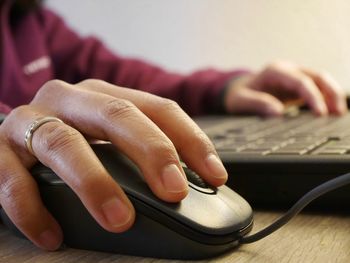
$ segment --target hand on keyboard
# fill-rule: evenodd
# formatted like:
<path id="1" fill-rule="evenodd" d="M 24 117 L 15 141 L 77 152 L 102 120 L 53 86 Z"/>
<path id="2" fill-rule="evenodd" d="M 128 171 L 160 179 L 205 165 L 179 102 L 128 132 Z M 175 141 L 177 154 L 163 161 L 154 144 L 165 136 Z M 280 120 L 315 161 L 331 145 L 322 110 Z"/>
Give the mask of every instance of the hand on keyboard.
<path id="1" fill-rule="evenodd" d="M 309 69 L 287 62 L 277 62 L 271 64 L 258 73 L 248 74 L 238 79 L 233 80 L 229 87 L 224 100 L 225 109 L 230 113 L 249 113 L 267 116 L 278 116 L 283 114 L 288 106 L 298 104 L 298 105 L 305 104 L 317 115 L 338 114 L 344 114 L 347 110 L 345 91 L 339 86 L 333 78 L 326 73 L 319 73 Z"/>

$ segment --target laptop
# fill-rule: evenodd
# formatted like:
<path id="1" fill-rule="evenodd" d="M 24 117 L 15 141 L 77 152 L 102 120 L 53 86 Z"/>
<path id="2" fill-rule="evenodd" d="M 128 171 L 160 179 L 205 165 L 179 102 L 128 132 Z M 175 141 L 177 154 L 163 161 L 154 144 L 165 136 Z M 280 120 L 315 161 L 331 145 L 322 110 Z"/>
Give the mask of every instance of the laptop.
<path id="1" fill-rule="evenodd" d="M 249 203 L 256 207 L 284 208 L 289 207 L 308 191 L 320 184 L 334 177 L 350 172 L 350 113 L 340 117 L 333 116 L 315 117 L 311 112 L 294 110 L 282 117 L 276 118 L 264 118 L 253 116 L 208 116 L 194 119 L 212 140 L 229 174 L 227 185 L 244 197 Z M 340 209 L 344 210 L 350 208 L 350 186 L 346 186 L 329 193 L 314 201 L 311 206 L 318 209 Z"/>

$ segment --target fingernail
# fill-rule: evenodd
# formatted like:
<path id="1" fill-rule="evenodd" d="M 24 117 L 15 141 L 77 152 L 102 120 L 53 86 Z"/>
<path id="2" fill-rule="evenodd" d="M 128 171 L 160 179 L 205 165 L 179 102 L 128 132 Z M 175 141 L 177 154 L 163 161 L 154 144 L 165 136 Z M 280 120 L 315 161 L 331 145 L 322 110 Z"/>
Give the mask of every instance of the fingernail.
<path id="1" fill-rule="evenodd" d="M 57 250 L 60 246 L 61 244 L 56 234 L 53 230 L 49 229 L 40 234 L 39 239 L 40 246 L 41 246 L 46 249 L 52 251 Z"/>
<path id="2" fill-rule="evenodd" d="M 211 154 L 207 157 L 206 162 L 206 164 L 213 177 L 220 179 L 227 179 L 228 175 L 226 170 L 221 161 L 215 154 Z"/>
<path id="3" fill-rule="evenodd" d="M 180 171 L 178 167 L 174 164 L 169 164 L 171 165 L 166 166 L 163 171 L 161 177 L 162 175 L 162 182 L 166 190 L 171 193 L 180 193 L 186 191 L 188 187 L 188 184 L 182 173 Z"/>
<path id="4" fill-rule="evenodd" d="M 110 225 L 117 228 L 126 224 L 130 221 L 131 217 L 131 212 L 129 207 L 125 204 L 120 199 L 115 197 L 109 200 L 102 205 L 102 209 L 105 216 Z"/>

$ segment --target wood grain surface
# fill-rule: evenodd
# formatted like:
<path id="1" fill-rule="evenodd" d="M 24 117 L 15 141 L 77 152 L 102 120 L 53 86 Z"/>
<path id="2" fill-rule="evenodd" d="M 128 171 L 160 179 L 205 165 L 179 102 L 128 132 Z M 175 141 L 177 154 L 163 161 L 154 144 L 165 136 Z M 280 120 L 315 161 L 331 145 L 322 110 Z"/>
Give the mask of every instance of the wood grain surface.
<path id="1" fill-rule="evenodd" d="M 330 213 L 323 213 L 307 212 L 299 215 L 283 228 L 262 240 L 252 244 L 243 245 L 230 252 L 215 258 L 197 262 L 267 262 L 271 263 L 292 262 L 350 262 L 350 214 Z M 23 262 L 29 263 L 54 262 L 80 262 L 84 263 L 131 262 L 186 262 L 178 260 L 170 260 L 136 257 L 66 248 L 56 252 L 45 252 L 37 248 L 28 241 L 15 237 L 2 225 L 0 225 L 0 262 L 14 263 Z M 255 213 L 255 224 L 253 232 L 269 224 L 281 215 L 281 212 L 271 211 L 260 211 Z"/>

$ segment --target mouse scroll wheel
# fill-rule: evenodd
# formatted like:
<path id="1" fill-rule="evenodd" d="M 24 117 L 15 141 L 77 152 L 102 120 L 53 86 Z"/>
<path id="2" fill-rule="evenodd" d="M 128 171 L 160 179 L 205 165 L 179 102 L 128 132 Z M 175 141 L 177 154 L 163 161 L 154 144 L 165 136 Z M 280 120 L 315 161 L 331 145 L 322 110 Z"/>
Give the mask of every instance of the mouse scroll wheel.
<path id="1" fill-rule="evenodd" d="M 194 172 L 188 168 L 186 167 L 184 167 L 184 170 L 188 181 L 202 188 L 208 188 L 207 184 L 205 183 L 203 179 Z"/>
<path id="2" fill-rule="evenodd" d="M 217 192 L 213 189 L 207 184 L 205 182 L 201 177 L 191 170 L 185 166 L 183 166 L 184 171 L 186 175 L 190 187 L 198 191 L 208 194 L 214 194 Z"/>

